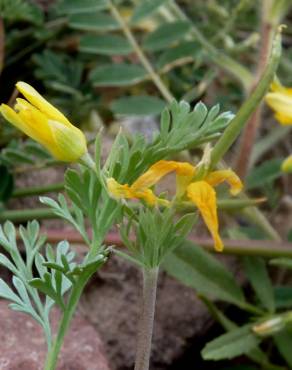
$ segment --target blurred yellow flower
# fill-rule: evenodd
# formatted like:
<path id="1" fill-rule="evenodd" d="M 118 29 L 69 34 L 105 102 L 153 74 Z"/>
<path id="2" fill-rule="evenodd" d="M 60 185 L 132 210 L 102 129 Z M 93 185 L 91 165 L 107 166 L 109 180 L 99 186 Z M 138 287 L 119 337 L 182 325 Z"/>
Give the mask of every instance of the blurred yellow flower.
<path id="1" fill-rule="evenodd" d="M 219 228 L 217 212 L 217 201 L 216 194 L 214 187 L 225 181 L 230 185 L 230 193 L 234 195 L 238 194 L 242 189 L 243 185 L 237 175 L 231 170 L 214 171 L 206 174 L 201 178 L 196 179 L 197 168 L 186 162 L 181 162 L 161 160 L 153 165 L 131 185 L 126 184 L 122 185 L 112 178 L 107 179 L 108 190 L 113 197 L 117 199 L 141 199 L 152 206 L 160 204 L 166 206 L 170 205 L 170 201 L 156 197 L 150 187 L 154 185 L 163 177 L 171 172 L 175 172 L 177 184 L 176 199 L 179 199 L 184 196 L 190 199 L 199 210 L 205 223 L 213 238 L 214 242 L 214 246 L 217 251 L 223 251 L 223 244 L 219 234 Z"/>
<path id="2" fill-rule="evenodd" d="M 87 152 L 86 140 L 83 132 L 70 123 L 68 119 L 58 110 L 48 102 L 30 85 L 24 82 L 18 82 L 16 85 L 17 89 L 23 94 L 26 99 L 18 98 L 14 110 L 6 104 L 1 104 L 0 111 L 4 118 L 27 135 L 44 146 L 53 156 L 59 160 L 67 162 L 75 162 Z"/>
<path id="3" fill-rule="evenodd" d="M 271 92 L 267 93 L 265 99 L 267 103 L 275 113 L 275 117 L 281 124 L 286 125 L 292 125 L 292 88 L 286 88 L 279 83 L 278 81 L 274 81 L 271 86 Z"/>
<path id="4" fill-rule="evenodd" d="M 288 173 L 292 173 L 292 155 L 291 155 L 287 157 L 283 162 L 281 166 L 282 171 Z"/>
<path id="5" fill-rule="evenodd" d="M 277 80 L 272 83 L 271 88 L 271 92 L 266 95 L 266 101 L 269 106 L 275 111 L 275 117 L 281 124 L 286 125 L 292 125 L 292 88 L 286 88 L 280 84 Z M 283 162 L 281 167 L 282 171 L 288 173 L 292 172 L 292 155 L 288 156 Z"/>

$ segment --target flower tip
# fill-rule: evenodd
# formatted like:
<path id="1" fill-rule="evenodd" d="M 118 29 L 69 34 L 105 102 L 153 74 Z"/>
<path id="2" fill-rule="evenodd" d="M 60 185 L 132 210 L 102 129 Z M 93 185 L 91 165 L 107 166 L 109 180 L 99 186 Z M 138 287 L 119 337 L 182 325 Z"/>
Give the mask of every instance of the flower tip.
<path id="1" fill-rule="evenodd" d="M 214 249 L 218 252 L 222 252 L 224 249 L 224 245 L 220 237 L 219 236 L 215 238 L 214 243 L 215 241 L 214 245 Z"/>
<path id="2" fill-rule="evenodd" d="M 20 91 L 24 89 L 29 89 L 27 88 L 32 87 L 30 85 L 23 81 L 18 81 L 15 85 L 18 90 Z"/>
<path id="3" fill-rule="evenodd" d="M 243 187 L 242 183 L 239 187 L 239 185 L 236 187 L 230 188 L 230 193 L 232 196 L 236 196 L 237 195 L 242 191 Z"/>
<path id="4" fill-rule="evenodd" d="M 29 100 L 27 95 L 37 97 L 40 95 L 38 93 L 32 86 L 27 83 L 23 81 L 18 81 L 15 86 L 16 86 L 17 90 L 22 94 Z"/>

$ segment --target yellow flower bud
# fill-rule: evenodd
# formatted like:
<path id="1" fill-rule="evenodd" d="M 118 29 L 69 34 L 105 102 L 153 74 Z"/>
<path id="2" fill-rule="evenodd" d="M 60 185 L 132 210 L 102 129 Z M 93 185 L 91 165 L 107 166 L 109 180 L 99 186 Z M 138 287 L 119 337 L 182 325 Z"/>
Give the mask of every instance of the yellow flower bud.
<path id="1" fill-rule="evenodd" d="M 86 139 L 82 131 L 70 123 L 68 119 L 57 109 L 43 98 L 32 86 L 24 82 L 18 82 L 16 85 L 17 89 L 22 93 L 27 100 L 18 98 L 14 110 L 6 104 L 1 104 L 0 111 L 4 118 L 27 135 L 44 146 L 56 159 L 66 162 L 75 162 L 87 153 Z"/>

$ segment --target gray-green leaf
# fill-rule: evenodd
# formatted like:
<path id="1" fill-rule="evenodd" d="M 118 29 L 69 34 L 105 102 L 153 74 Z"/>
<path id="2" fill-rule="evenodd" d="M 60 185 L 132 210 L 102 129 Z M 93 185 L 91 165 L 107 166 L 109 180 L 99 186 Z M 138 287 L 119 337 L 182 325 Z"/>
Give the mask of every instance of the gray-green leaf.
<path id="1" fill-rule="evenodd" d="M 91 71 L 90 78 L 94 86 L 122 86 L 133 85 L 141 81 L 146 78 L 147 74 L 145 70 L 141 67 L 137 65 L 131 64 L 106 64 L 108 65 L 99 66 Z"/>
<path id="2" fill-rule="evenodd" d="M 237 329 L 233 330 L 220 336 L 206 345 L 202 351 L 202 355 L 205 360 L 216 360 L 231 359 L 240 355 L 245 354 L 257 347 L 261 340 L 252 333 L 250 324 Z"/>

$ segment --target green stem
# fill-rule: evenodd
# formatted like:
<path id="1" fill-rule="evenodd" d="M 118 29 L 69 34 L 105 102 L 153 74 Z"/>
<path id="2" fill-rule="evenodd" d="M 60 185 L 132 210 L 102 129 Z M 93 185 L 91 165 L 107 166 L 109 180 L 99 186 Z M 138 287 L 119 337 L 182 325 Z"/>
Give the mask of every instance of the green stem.
<path id="1" fill-rule="evenodd" d="M 271 225 L 265 216 L 255 207 L 250 207 L 249 209 L 243 210 L 242 209 L 242 214 L 256 225 L 260 227 L 271 240 L 277 241 L 281 241 L 281 237 L 278 233 Z"/>
<path id="2" fill-rule="evenodd" d="M 250 159 L 259 129 L 261 125 L 262 111 L 262 104 L 260 104 L 254 112 L 244 128 L 240 142 L 240 146 L 235 168 L 238 175 L 243 179 L 245 178 L 250 165 Z M 276 27 L 271 24 L 268 19 L 266 15 L 270 12 L 270 8 L 266 10 L 262 9 L 261 32 L 261 42 L 260 49 L 258 57 L 257 69 L 255 74 L 253 83 L 251 87 L 251 91 L 257 85 L 260 78 L 267 65 L 272 44 L 274 32 Z M 265 1 L 262 2 L 262 8 L 266 5 Z"/>
<path id="3" fill-rule="evenodd" d="M 15 167 L 13 170 L 13 172 L 18 174 L 21 173 L 28 173 L 32 171 L 38 171 L 43 169 L 47 169 L 48 167 L 57 166 L 57 165 L 62 166 L 64 165 L 64 162 L 52 159 L 45 160 L 47 161 L 37 163 L 34 165 L 25 166 Z M 16 98 L 13 95 L 11 100 L 13 100 Z M 16 90 L 15 90 L 16 92 L 18 91 Z"/>
<path id="4" fill-rule="evenodd" d="M 251 95 L 245 102 L 239 110 L 237 114 L 230 123 L 219 140 L 218 141 L 212 151 L 211 156 L 211 167 L 214 167 L 221 159 L 235 141 L 243 128 L 259 104 L 266 93 L 272 81 L 280 59 L 281 53 L 281 33 L 279 29 L 273 42 L 273 47 L 271 52 L 270 59 L 264 71 L 261 79 Z"/>
<path id="5" fill-rule="evenodd" d="M 30 187 L 17 189 L 13 192 L 12 197 L 17 198 L 29 196 L 33 196 L 40 195 L 51 192 L 60 191 L 64 190 L 64 183 L 54 183 L 56 184 L 51 184 L 42 186 Z"/>
<path id="6" fill-rule="evenodd" d="M 224 240 L 224 249 L 222 253 L 227 255 L 246 256 L 258 256 L 270 259 L 271 258 L 276 258 L 283 257 L 292 258 L 292 247 L 291 243 L 289 243 L 281 242 L 283 243 L 260 240 L 256 241 L 238 240 Z M 212 253 L 215 253 L 213 244 L 213 240 L 209 239 L 202 239 L 198 238 L 193 240 L 193 243 L 202 247 Z"/>
<path id="7" fill-rule="evenodd" d="M 86 167 L 96 172 L 96 168 L 95 163 L 93 160 L 91 156 L 87 151 L 79 160 L 79 164 L 80 163 Z"/>
<path id="8" fill-rule="evenodd" d="M 74 286 L 64 312 L 59 326 L 57 335 L 52 347 L 48 354 L 44 370 L 55 370 L 57 363 L 59 354 L 66 334 L 70 324 L 72 318 L 81 295 L 84 287 L 89 279 L 89 275 L 77 282 L 75 286 Z"/>
<path id="9" fill-rule="evenodd" d="M 194 24 L 186 15 L 176 3 L 174 0 L 170 4 L 175 13 L 178 18 L 182 20 L 187 21 L 191 24 L 191 33 L 195 39 L 197 41 L 201 44 L 204 49 L 208 52 L 208 56 L 212 59 L 212 61 L 239 80 L 246 91 L 248 90 L 252 82 L 252 74 L 243 66 L 239 63 L 228 56 L 217 50 L 204 36 L 197 28 Z"/>
<path id="10" fill-rule="evenodd" d="M 4 222 L 8 220 L 15 223 L 20 222 L 36 219 L 38 220 L 60 218 L 54 212 L 51 208 L 47 208 L 42 208 L 29 209 L 13 210 L 7 210 L 0 212 L 0 222 Z M 252 206 L 259 203 L 259 199 L 222 199 L 218 201 L 218 208 L 223 210 L 230 211 Z M 180 211 L 187 211 L 194 210 L 194 206 L 189 202 L 183 202 L 177 206 Z M 135 209 L 137 206 L 134 204 L 131 206 Z"/>
<path id="11" fill-rule="evenodd" d="M 5 210 L 7 211 L 0 212 L 0 222 L 4 222 L 7 220 L 9 220 L 14 223 L 37 219 L 37 220 L 46 219 L 50 219 L 59 218 L 54 213 L 51 208 L 37 208 L 35 209 L 11 210 Z"/>
<path id="12" fill-rule="evenodd" d="M 248 199 L 220 199 L 217 201 L 217 205 L 218 209 L 226 211 L 233 211 L 238 212 L 238 211 L 247 207 L 255 206 L 262 202 L 264 200 L 262 199 L 252 199 L 246 198 Z M 186 212 L 193 212 L 194 210 L 194 204 L 188 201 L 185 201 L 175 204 L 176 209 L 181 212 L 181 211 Z"/>
<path id="13" fill-rule="evenodd" d="M 141 63 L 149 74 L 150 78 L 151 78 L 158 89 L 163 98 L 168 102 L 173 102 L 174 98 L 170 91 L 167 88 L 163 82 L 160 77 L 156 72 L 146 56 L 140 47 L 133 34 L 116 7 L 113 4 L 111 0 L 108 0 L 109 7 L 110 11 L 121 27 L 130 44 L 131 44 Z"/>
<path id="14" fill-rule="evenodd" d="M 159 269 L 158 267 L 149 269 L 144 267 L 143 274 L 143 291 L 142 310 L 140 319 L 140 323 L 138 337 L 135 365 L 134 370 L 149 370 L 150 357 L 151 353 L 151 348 L 153 329 L 154 318 L 155 312 L 156 294 Z"/>

